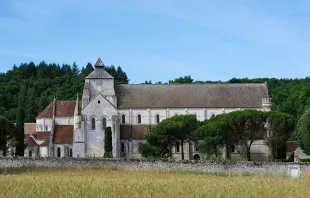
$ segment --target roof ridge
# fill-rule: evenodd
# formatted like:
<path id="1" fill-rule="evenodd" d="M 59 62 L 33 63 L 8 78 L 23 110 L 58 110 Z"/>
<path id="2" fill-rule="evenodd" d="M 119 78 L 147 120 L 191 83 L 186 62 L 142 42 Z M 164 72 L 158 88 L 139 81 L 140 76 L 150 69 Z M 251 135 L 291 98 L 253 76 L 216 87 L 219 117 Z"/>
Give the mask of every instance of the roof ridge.
<path id="1" fill-rule="evenodd" d="M 223 85 L 227 86 L 240 85 L 265 85 L 265 83 L 177 83 L 175 84 L 118 84 L 116 85 L 127 86 L 176 86 L 193 85 L 197 86 L 214 85 Z"/>

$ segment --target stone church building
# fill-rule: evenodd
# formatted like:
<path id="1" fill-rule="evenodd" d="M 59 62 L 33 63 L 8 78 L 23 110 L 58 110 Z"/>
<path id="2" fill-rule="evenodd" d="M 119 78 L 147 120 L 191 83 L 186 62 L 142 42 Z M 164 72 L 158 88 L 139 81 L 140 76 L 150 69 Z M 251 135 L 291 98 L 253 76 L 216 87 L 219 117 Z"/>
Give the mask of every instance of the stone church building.
<path id="1" fill-rule="evenodd" d="M 139 143 L 145 143 L 144 135 L 158 123 L 165 119 L 178 114 L 195 114 L 198 120 L 202 121 L 216 115 L 249 108 L 266 111 L 270 111 L 271 105 L 266 84 L 163 84 L 159 85 L 149 84 L 124 84 L 116 85 L 112 76 L 105 71 L 103 61 L 99 58 L 95 64 L 95 69 L 85 79 L 82 98 L 77 97 L 76 101 L 61 101 L 55 100 L 50 104 L 36 117 L 36 132 L 27 137 L 28 146 L 25 156 L 38 157 L 52 156 L 57 157 L 104 157 L 104 131 L 106 127 L 111 127 L 112 133 L 113 157 L 120 158 L 141 158 L 138 149 Z M 269 148 L 259 139 L 252 147 L 251 153 L 266 156 Z M 193 144 L 188 142 L 184 144 L 185 158 L 192 159 L 197 152 Z M 175 158 L 180 158 L 181 150 L 179 144 L 172 150 Z M 234 148 L 232 154 L 240 155 L 242 151 Z"/>

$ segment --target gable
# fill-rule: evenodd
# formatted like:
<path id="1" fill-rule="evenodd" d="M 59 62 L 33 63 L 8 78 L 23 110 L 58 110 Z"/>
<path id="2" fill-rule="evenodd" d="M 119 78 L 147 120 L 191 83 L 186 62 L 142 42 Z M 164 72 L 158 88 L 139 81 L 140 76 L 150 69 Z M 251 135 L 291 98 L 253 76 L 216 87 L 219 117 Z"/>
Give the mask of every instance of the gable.
<path id="1" fill-rule="evenodd" d="M 89 115 L 93 115 L 97 116 L 108 115 L 108 116 L 113 115 L 117 115 L 117 110 L 115 106 L 102 95 L 100 94 L 98 94 L 95 98 L 88 103 L 86 107 L 82 110 L 82 114 Z"/>

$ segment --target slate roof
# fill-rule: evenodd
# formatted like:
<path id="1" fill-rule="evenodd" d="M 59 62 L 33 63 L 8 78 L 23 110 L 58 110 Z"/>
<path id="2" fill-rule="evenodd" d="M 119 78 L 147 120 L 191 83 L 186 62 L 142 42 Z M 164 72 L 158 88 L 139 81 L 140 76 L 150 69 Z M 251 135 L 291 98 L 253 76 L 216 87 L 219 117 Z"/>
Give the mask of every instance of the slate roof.
<path id="1" fill-rule="evenodd" d="M 132 108 L 258 108 L 262 107 L 262 98 L 269 98 L 268 93 L 267 85 L 263 83 L 257 84 L 166 84 L 162 85 L 146 84 L 138 84 L 116 85 L 116 93 L 119 109 Z"/>
<path id="2" fill-rule="evenodd" d="M 56 117 L 73 117 L 74 115 L 74 113 L 76 101 L 72 100 L 73 101 L 56 101 Z M 53 110 L 53 102 L 52 102 L 38 115 L 37 119 L 46 118 L 52 118 Z"/>
<path id="3" fill-rule="evenodd" d="M 100 57 L 99 57 L 94 66 L 97 67 L 104 67 L 104 65 Z"/>
<path id="4" fill-rule="evenodd" d="M 99 58 L 95 64 L 95 70 L 90 73 L 86 78 L 87 79 L 113 79 L 113 78 L 109 73 L 104 70 L 104 65 L 101 59 Z"/>

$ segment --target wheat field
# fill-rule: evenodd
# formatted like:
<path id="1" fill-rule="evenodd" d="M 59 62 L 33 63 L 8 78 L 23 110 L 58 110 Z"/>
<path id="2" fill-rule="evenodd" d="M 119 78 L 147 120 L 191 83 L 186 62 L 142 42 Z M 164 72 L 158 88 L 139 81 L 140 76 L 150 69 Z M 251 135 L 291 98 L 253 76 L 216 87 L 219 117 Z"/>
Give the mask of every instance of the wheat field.
<path id="1" fill-rule="evenodd" d="M 248 176 L 244 175 L 210 174 L 204 174 L 178 171 L 174 171 L 163 169 L 144 169 L 122 168 L 102 168 L 98 169 L 90 168 L 80 168 L 68 169 L 64 168 L 50 169 L 32 169 L 11 170 L 4 173 L 0 171 L 0 197 L 6 198 L 29 197 L 33 198 L 38 197 L 46 197 L 50 198 L 55 197 L 61 197 L 65 198 L 70 197 L 239 197 L 305 197 L 310 197 L 310 178 L 300 178 L 296 179 L 280 177 Z"/>

